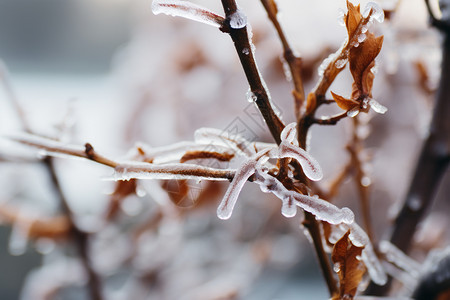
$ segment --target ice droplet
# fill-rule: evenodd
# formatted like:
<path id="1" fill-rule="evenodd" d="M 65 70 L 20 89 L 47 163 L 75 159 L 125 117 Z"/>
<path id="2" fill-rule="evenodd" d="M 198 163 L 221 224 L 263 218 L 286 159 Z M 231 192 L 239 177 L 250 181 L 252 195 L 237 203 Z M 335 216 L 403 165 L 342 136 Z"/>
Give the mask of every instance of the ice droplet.
<path id="1" fill-rule="evenodd" d="M 282 55 L 280 59 L 281 60 L 284 73 L 287 81 L 290 82 L 292 81 L 292 74 L 289 65 Z"/>
<path id="2" fill-rule="evenodd" d="M 333 266 L 334 273 L 335 272 L 337 273 L 340 272 L 340 267 L 341 267 L 339 262 L 336 262 Z"/>
<path id="3" fill-rule="evenodd" d="M 41 254 L 45 255 L 50 253 L 54 250 L 56 246 L 55 242 L 51 239 L 47 238 L 40 238 L 35 241 L 34 245 L 37 251 Z"/>
<path id="4" fill-rule="evenodd" d="M 384 106 L 379 103 L 375 100 L 374 99 L 370 99 L 368 103 L 375 112 L 382 114 L 386 113 L 388 109 Z"/>
<path id="5" fill-rule="evenodd" d="M 294 202 L 292 198 L 293 197 L 288 197 L 284 199 L 283 198 L 282 207 L 282 213 L 284 217 L 290 218 L 295 216 L 297 212 L 297 207 Z"/>
<path id="6" fill-rule="evenodd" d="M 246 94 L 247 101 L 250 103 L 256 102 L 257 100 L 257 96 L 252 92 L 250 88 L 249 88 Z"/>
<path id="7" fill-rule="evenodd" d="M 25 252 L 27 247 L 28 239 L 28 233 L 30 228 L 32 224 L 32 222 L 30 222 L 25 225 L 14 224 L 11 231 L 8 248 L 10 254 L 16 256 L 23 255 Z"/>
<path id="8" fill-rule="evenodd" d="M 365 33 L 361 33 L 358 37 L 357 39 L 359 44 L 360 43 L 361 43 L 365 41 L 366 37 L 367 37 Z"/>
<path id="9" fill-rule="evenodd" d="M 359 42 L 354 42 L 353 41 L 352 46 L 356 48 L 359 47 Z"/>
<path id="10" fill-rule="evenodd" d="M 414 195 L 409 199 L 408 200 L 407 204 L 409 208 L 413 211 L 418 211 L 422 206 L 422 202 L 420 198 L 418 196 Z"/>
<path id="11" fill-rule="evenodd" d="M 358 115 L 359 113 L 359 108 L 358 106 L 354 108 L 353 108 L 347 112 L 347 116 L 352 118 Z"/>
<path id="12" fill-rule="evenodd" d="M 361 179 L 361 185 L 365 187 L 366 187 L 370 186 L 371 182 L 372 182 L 370 178 L 371 177 L 365 176 Z"/>
<path id="13" fill-rule="evenodd" d="M 231 28 L 236 29 L 244 28 L 247 24 L 247 16 L 239 9 L 238 9 L 229 17 L 230 19 L 230 24 Z"/>
<path id="14" fill-rule="evenodd" d="M 336 53 L 332 53 L 325 59 L 323 61 L 319 67 L 318 70 L 318 74 L 321 78 L 323 76 L 325 71 L 330 64 L 336 57 Z"/>
<path id="15" fill-rule="evenodd" d="M 239 195 L 243 187 L 247 181 L 250 176 L 254 173 L 257 161 L 253 159 L 249 159 L 249 160 L 243 163 L 237 171 L 224 196 L 217 210 L 217 216 L 221 219 L 225 220 L 230 218 Z"/>
<path id="16" fill-rule="evenodd" d="M 279 147 L 279 154 L 281 159 L 287 157 L 296 159 L 302 167 L 303 171 L 308 178 L 314 181 L 322 180 L 323 176 L 323 172 L 319 164 L 316 159 L 311 156 L 308 152 L 297 146 L 291 144 L 286 141 L 282 141 Z"/>
<path id="17" fill-rule="evenodd" d="M 346 65 L 347 61 L 347 59 L 340 59 L 336 61 L 335 64 L 336 68 L 340 69 L 344 67 Z"/>
<path id="18" fill-rule="evenodd" d="M 377 3 L 373 2 L 368 2 L 366 6 L 363 13 L 363 17 L 366 18 L 367 18 L 371 10 L 373 10 L 371 17 L 370 15 L 370 20 L 375 20 L 381 23 L 384 21 L 384 12 L 383 10 Z"/>
<path id="19" fill-rule="evenodd" d="M 249 55 L 250 51 L 248 48 L 243 48 L 242 53 L 246 55 Z"/>
<path id="20" fill-rule="evenodd" d="M 366 26 L 362 26 L 361 31 L 361 33 L 366 33 L 368 31 L 368 27 Z"/>
<path id="21" fill-rule="evenodd" d="M 224 18 L 218 15 L 203 7 L 187 1 L 171 0 L 173 1 L 154 0 L 152 3 L 152 10 L 153 14 L 157 15 L 163 13 L 170 16 L 187 18 L 192 20 L 211 25 L 218 28 L 222 26 Z"/>

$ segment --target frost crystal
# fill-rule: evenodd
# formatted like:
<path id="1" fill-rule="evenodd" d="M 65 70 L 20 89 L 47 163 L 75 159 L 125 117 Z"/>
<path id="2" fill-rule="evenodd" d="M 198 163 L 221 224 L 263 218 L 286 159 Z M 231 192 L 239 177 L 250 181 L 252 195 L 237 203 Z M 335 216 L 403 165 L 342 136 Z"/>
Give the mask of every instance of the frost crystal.
<path id="1" fill-rule="evenodd" d="M 152 4 L 152 12 L 156 15 L 163 13 L 170 16 L 187 18 L 196 21 L 217 27 L 221 27 L 224 20 L 224 18 L 212 12 L 205 8 L 187 1 L 179 1 L 175 0 L 171 1 L 158 0 L 154 0 Z"/>
<path id="2" fill-rule="evenodd" d="M 244 28 L 247 24 L 247 17 L 242 11 L 238 9 L 231 15 L 230 16 L 230 24 L 231 28 L 236 29 Z"/>
<path id="3" fill-rule="evenodd" d="M 370 21 L 375 20 L 381 23 L 384 21 L 384 12 L 383 10 L 377 3 L 373 2 L 368 2 L 366 6 L 363 13 L 363 17 L 366 18 L 367 18 L 371 10 L 373 10 L 373 11 L 370 17 Z"/>

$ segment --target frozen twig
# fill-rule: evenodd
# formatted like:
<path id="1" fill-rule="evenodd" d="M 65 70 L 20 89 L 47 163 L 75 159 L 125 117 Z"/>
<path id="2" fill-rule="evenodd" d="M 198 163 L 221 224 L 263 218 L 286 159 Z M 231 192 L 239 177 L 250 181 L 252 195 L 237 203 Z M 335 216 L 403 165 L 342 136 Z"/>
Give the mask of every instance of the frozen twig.
<path id="1" fill-rule="evenodd" d="M 226 15 L 226 20 L 222 30 L 223 31 L 229 34 L 233 41 L 242 66 L 251 90 L 255 98 L 255 102 L 265 121 L 273 137 L 278 144 L 280 143 L 280 134 L 285 125 L 282 122 L 275 112 L 270 101 L 269 95 L 262 78 L 257 67 L 252 49 L 253 45 L 250 40 L 247 26 L 234 26 L 235 21 L 242 13 L 238 8 L 235 0 L 222 0 L 222 5 Z"/>
<path id="2" fill-rule="evenodd" d="M 278 8 L 274 0 L 261 0 L 261 4 L 262 3 L 267 13 L 269 18 L 276 30 L 282 45 L 283 49 L 283 56 L 289 68 L 291 74 L 294 87 L 292 93 L 294 97 L 294 108 L 296 120 L 298 120 L 301 116 L 301 111 L 304 105 L 305 95 L 301 73 L 302 65 L 302 60 L 292 49 L 280 24 L 278 20 Z"/>

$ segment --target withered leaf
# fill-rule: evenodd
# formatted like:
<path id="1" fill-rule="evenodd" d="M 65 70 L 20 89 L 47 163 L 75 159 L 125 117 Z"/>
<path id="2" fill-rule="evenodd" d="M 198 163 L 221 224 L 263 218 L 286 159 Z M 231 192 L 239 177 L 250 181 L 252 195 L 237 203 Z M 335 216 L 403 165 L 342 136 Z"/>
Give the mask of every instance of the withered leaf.
<path id="1" fill-rule="evenodd" d="M 358 26 L 362 19 L 362 16 L 360 12 L 360 5 L 354 6 L 351 2 L 347 1 L 347 6 L 348 12 L 345 16 L 345 23 L 347 30 L 349 38 L 350 38 L 354 35 L 356 31 Z"/>
<path id="2" fill-rule="evenodd" d="M 357 100 L 360 96 L 371 97 L 372 86 L 374 77 L 374 75 L 370 69 L 375 65 L 375 59 L 381 50 L 383 41 L 383 36 L 375 37 L 372 33 L 368 32 L 366 34 L 366 39 L 357 47 L 351 47 L 349 54 L 349 65 L 352 76 L 354 80 L 352 98 Z"/>
<path id="3" fill-rule="evenodd" d="M 346 110 L 350 110 L 355 107 L 359 105 L 360 104 L 356 101 L 349 99 L 347 99 L 343 97 L 332 92 L 331 91 L 332 96 L 336 103 L 341 109 Z"/>
<path id="4" fill-rule="evenodd" d="M 351 240 L 349 238 L 350 231 L 346 231 L 348 232 L 341 237 L 334 246 L 331 257 L 335 265 L 339 278 L 340 286 L 339 291 L 339 295 L 335 295 L 331 300 L 346 299 L 353 299 L 357 291 L 357 287 L 361 281 L 366 269 L 363 263 L 358 259 L 364 247 L 358 247 L 352 244 Z"/>

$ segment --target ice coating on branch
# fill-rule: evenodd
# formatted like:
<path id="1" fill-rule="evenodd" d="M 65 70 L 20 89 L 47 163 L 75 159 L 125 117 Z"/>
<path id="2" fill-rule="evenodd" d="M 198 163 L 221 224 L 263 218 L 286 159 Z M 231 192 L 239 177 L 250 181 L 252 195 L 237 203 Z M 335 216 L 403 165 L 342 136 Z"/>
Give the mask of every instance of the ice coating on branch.
<path id="1" fill-rule="evenodd" d="M 217 145 L 230 148 L 234 150 L 238 154 L 246 156 L 250 156 L 256 154 L 246 139 L 237 133 L 231 131 L 227 131 L 210 128 L 201 128 L 196 130 L 194 134 L 194 138 L 195 142 L 199 144 L 210 145 Z"/>
<path id="2" fill-rule="evenodd" d="M 362 250 L 361 257 L 368 271 L 369 275 L 373 282 L 374 282 L 379 285 L 383 285 L 386 284 L 387 280 L 387 276 L 385 271 L 377 257 L 371 244 L 369 244 Z"/>
<path id="3" fill-rule="evenodd" d="M 357 37 L 358 43 L 361 43 L 365 41 L 366 37 L 367 37 L 365 33 L 362 33 Z"/>
<path id="4" fill-rule="evenodd" d="M 364 263 L 368 270 L 370 276 L 373 281 L 379 285 L 384 285 L 387 281 L 387 276 L 374 250 L 369 238 L 363 229 L 356 223 L 353 223 L 348 225 L 346 224 L 340 225 L 345 228 L 350 230 L 349 238 L 355 246 L 360 247 L 364 247 L 363 251 L 361 256 Z"/>
<path id="5" fill-rule="evenodd" d="M 250 159 L 243 163 L 237 171 L 222 200 L 217 210 L 217 216 L 221 219 L 226 220 L 230 218 L 238 198 L 240 192 L 250 176 L 254 173 L 257 162 L 255 159 Z"/>
<path id="6" fill-rule="evenodd" d="M 284 203 L 292 200 L 295 204 L 297 206 L 313 214 L 318 220 L 322 220 L 332 224 L 339 224 L 343 223 L 350 224 L 354 221 L 354 215 L 352 211 L 345 207 L 341 209 L 330 203 L 315 196 L 311 196 L 303 195 L 293 191 L 287 190 L 281 182 L 272 176 L 260 169 L 256 169 L 255 178 L 254 182 L 260 186 L 261 191 L 268 193 L 272 193 L 280 199 Z M 285 207 L 287 213 L 294 213 Z"/>
<path id="7" fill-rule="evenodd" d="M 237 9 L 234 13 L 229 16 L 230 22 L 230 27 L 234 29 L 238 29 L 243 28 L 247 25 L 247 16 L 239 9 Z"/>
<path id="8" fill-rule="evenodd" d="M 287 81 L 290 82 L 292 81 L 292 75 L 289 64 L 287 62 L 283 56 L 281 56 L 280 59 L 282 63 L 283 70 Z"/>
<path id="9" fill-rule="evenodd" d="M 380 242 L 380 251 L 385 254 L 387 260 L 396 265 L 400 268 L 404 270 L 414 277 L 417 278 L 420 276 L 421 265 L 412 259 L 391 243 L 388 241 L 384 240 Z"/>
<path id="10" fill-rule="evenodd" d="M 348 60 L 346 59 L 340 59 L 336 61 L 335 64 L 336 68 L 340 69 L 344 67 L 346 64 Z"/>
<path id="11" fill-rule="evenodd" d="M 204 23 L 218 28 L 222 26 L 224 18 L 216 14 L 205 8 L 195 4 L 188 1 L 166 0 L 153 0 L 152 7 L 152 12 L 156 15 L 163 13 L 172 16 L 177 17 L 181 17 Z"/>
<path id="12" fill-rule="evenodd" d="M 192 164 L 182 163 L 184 164 L 179 163 L 165 164 L 158 165 L 147 163 L 129 162 L 129 163 L 118 165 L 115 169 L 113 177 L 114 180 L 147 179 L 163 179 L 167 180 L 184 179 L 196 179 L 219 180 L 227 180 L 232 177 L 235 171 L 234 169 L 216 169 Z"/>
<path id="13" fill-rule="evenodd" d="M 296 139 L 297 132 L 296 131 L 297 123 L 295 122 L 293 122 L 285 126 L 280 135 L 280 137 L 282 141 L 286 141 L 289 143 L 295 143 Z"/>
<path id="14" fill-rule="evenodd" d="M 371 10 L 373 10 L 373 11 L 370 17 L 370 21 L 375 20 L 381 23 L 384 21 L 384 12 L 383 10 L 377 3 L 373 2 L 368 2 L 366 6 L 363 13 L 363 17 L 366 18 L 367 18 Z"/>
<path id="15" fill-rule="evenodd" d="M 375 100 L 374 99 L 370 99 L 368 103 L 374 111 L 378 113 L 383 114 L 387 112 L 387 108 L 379 103 Z"/>
<path id="16" fill-rule="evenodd" d="M 344 9 L 340 8 L 338 10 L 338 19 L 337 17 L 339 25 L 344 26 L 346 25 L 345 22 L 346 11 Z"/>
<path id="17" fill-rule="evenodd" d="M 301 148 L 297 146 L 290 144 L 283 140 L 279 147 L 279 158 L 292 158 L 298 161 L 302 167 L 303 171 L 308 178 L 314 181 L 322 180 L 323 176 L 323 172 L 318 162 L 311 155 Z"/>

